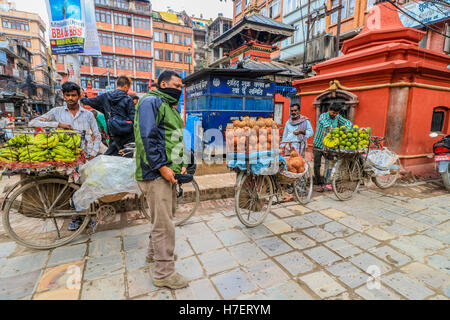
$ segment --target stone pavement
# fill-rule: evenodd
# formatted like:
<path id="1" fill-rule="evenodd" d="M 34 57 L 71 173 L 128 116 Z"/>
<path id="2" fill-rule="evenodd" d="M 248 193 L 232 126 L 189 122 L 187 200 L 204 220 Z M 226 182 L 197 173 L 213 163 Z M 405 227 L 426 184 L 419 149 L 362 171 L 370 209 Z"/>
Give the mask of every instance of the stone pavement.
<path id="1" fill-rule="evenodd" d="M 125 228 L 101 231 L 91 236 L 83 235 L 70 245 L 49 251 L 34 251 L 18 246 L 5 237 L 0 237 L 0 299 L 136 299 L 143 300 L 166 299 L 413 299 L 450 299 L 450 195 L 438 184 L 425 183 L 407 187 L 397 187 L 384 192 L 378 189 L 364 189 L 350 201 L 340 203 L 330 192 L 314 198 L 310 204 L 301 206 L 291 202 L 275 206 L 263 225 L 252 229 L 245 228 L 238 220 L 233 211 L 233 199 L 203 202 L 198 214 L 176 232 L 177 270 L 191 280 L 189 288 L 174 291 L 153 286 L 151 279 L 152 264 L 144 262 L 150 225 L 144 220 L 131 214 L 124 215 L 130 224 Z M 138 219 L 131 221 L 132 216 Z"/>

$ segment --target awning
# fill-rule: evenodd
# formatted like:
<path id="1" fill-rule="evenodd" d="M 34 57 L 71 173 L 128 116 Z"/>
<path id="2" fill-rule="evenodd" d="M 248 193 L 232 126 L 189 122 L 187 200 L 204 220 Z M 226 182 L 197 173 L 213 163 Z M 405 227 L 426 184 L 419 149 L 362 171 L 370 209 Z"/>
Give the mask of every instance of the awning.
<path id="1" fill-rule="evenodd" d="M 177 14 L 166 12 L 159 12 L 161 16 L 161 18 L 165 21 L 172 23 L 179 24 L 178 18 Z"/>

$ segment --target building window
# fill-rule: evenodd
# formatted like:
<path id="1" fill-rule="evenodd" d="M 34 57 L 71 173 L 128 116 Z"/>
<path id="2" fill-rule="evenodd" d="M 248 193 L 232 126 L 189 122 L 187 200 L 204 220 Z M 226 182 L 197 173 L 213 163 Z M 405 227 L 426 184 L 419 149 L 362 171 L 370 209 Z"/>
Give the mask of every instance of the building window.
<path id="1" fill-rule="evenodd" d="M 151 41 L 146 39 L 136 38 L 135 39 L 135 46 L 136 50 L 151 51 Z"/>
<path id="2" fill-rule="evenodd" d="M 85 66 L 89 66 L 90 64 L 90 60 L 88 56 L 80 56 L 80 61 L 81 65 Z"/>
<path id="3" fill-rule="evenodd" d="M 96 21 L 99 22 L 111 24 L 111 13 L 108 11 L 103 10 L 99 9 L 96 9 Z"/>
<path id="4" fill-rule="evenodd" d="M 236 0 L 235 12 L 235 16 L 239 15 L 242 11 L 242 0 L 238 0 L 237 2 Z"/>
<path id="5" fill-rule="evenodd" d="M 284 3 L 286 3 L 286 6 L 283 15 L 286 15 L 294 11 L 299 7 L 300 3 L 300 1 L 298 0 L 288 0 Z"/>
<path id="6" fill-rule="evenodd" d="M 298 23 L 294 25 L 294 27 L 295 29 L 293 42 L 296 43 L 300 43 L 304 41 L 304 31 L 301 23 Z"/>
<path id="7" fill-rule="evenodd" d="M 121 25 L 131 27 L 132 25 L 132 20 L 131 15 L 119 13 L 114 12 L 114 23 L 117 25 Z"/>
<path id="8" fill-rule="evenodd" d="M 80 77 L 81 83 L 81 87 L 83 88 L 87 88 L 89 80 L 90 82 L 91 80 L 91 84 L 92 86 L 92 82 L 90 77 L 86 76 L 82 76 Z"/>
<path id="9" fill-rule="evenodd" d="M 64 64 L 64 56 L 62 55 L 57 55 L 57 64 Z"/>
<path id="10" fill-rule="evenodd" d="M 155 49 L 154 52 L 154 56 L 156 60 L 163 60 L 163 50 L 159 49 Z"/>
<path id="11" fill-rule="evenodd" d="M 183 36 L 180 34 L 175 34 L 174 37 L 174 43 L 180 45 L 184 44 L 183 43 Z"/>
<path id="12" fill-rule="evenodd" d="M 185 36 L 184 39 L 184 45 L 187 46 L 192 45 L 192 40 L 191 36 Z"/>
<path id="13" fill-rule="evenodd" d="M 122 9 L 129 9 L 129 3 L 125 1 L 121 0 L 116 0 L 115 3 L 116 3 L 116 7 Z"/>
<path id="14" fill-rule="evenodd" d="M 92 63 L 94 67 L 107 68 L 114 68 L 114 61 L 113 56 L 104 55 L 101 57 L 92 57 Z"/>
<path id="15" fill-rule="evenodd" d="M 109 0 L 95 0 L 95 4 L 103 5 L 107 5 L 109 4 Z"/>
<path id="16" fill-rule="evenodd" d="M 163 42 L 163 33 L 159 31 L 154 31 L 154 40 L 157 42 Z"/>
<path id="17" fill-rule="evenodd" d="M 136 58 L 136 71 L 151 72 L 152 72 L 152 61 L 148 59 L 138 58 Z"/>
<path id="18" fill-rule="evenodd" d="M 173 34 L 171 33 L 165 33 L 165 42 L 168 43 L 173 43 Z"/>
<path id="19" fill-rule="evenodd" d="M 150 90 L 149 89 L 148 87 L 149 85 L 148 81 L 144 80 L 136 80 L 135 83 L 135 88 L 136 92 L 140 93 L 144 93 Z"/>
<path id="20" fill-rule="evenodd" d="M 2 20 L 3 24 L 3 28 L 12 29 L 23 31 L 29 31 L 29 23 L 26 21 L 16 20 L 3 18 Z"/>
<path id="21" fill-rule="evenodd" d="M 150 20 L 151 19 L 142 17 L 134 16 L 134 24 L 135 28 L 144 29 L 149 30 L 150 28 Z"/>
<path id="22" fill-rule="evenodd" d="M 280 15 L 281 11 L 281 1 L 279 0 L 275 0 L 270 4 L 270 8 L 269 10 L 271 19 L 272 18 L 274 18 Z"/>
<path id="23" fill-rule="evenodd" d="M 342 4 L 343 8 L 341 10 L 341 20 L 351 17 L 354 15 L 355 4 L 355 0 L 342 0 Z M 337 23 L 338 17 L 338 11 L 335 11 L 331 16 L 331 24 Z M 339 0 L 332 0 L 332 8 L 336 8 L 339 4 Z"/>
<path id="24" fill-rule="evenodd" d="M 155 68 L 155 78 L 158 78 L 163 71 L 163 69 L 159 68 Z"/>
<path id="25" fill-rule="evenodd" d="M 250 5 L 252 1 L 250 0 L 245 0 L 245 8 L 246 8 Z"/>
<path id="26" fill-rule="evenodd" d="M 368 11 L 374 6 L 375 2 L 375 0 L 367 0 L 367 4 L 366 9 Z"/>
<path id="27" fill-rule="evenodd" d="M 191 64 L 192 62 L 192 55 L 190 54 L 184 54 L 184 62 L 188 64 Z"/>
<path id="28" fill-rule="evenodd" d="M 440 108 L 436 108 L 433 112 L 432 123 L 431 128 L 431 132 L 442 132 L 444 131 L 445 117 L 446 112 L 442 107 Z"/>
<path id="29" fill-rule="evenodd" d="M 183 54 L 179 52 L 175 52 L 174 55 L 175 62 L 177 62 L 182 63 L 183 61 Z"/>
<path id="30" fill-rule="evenodd" d="M 166 50 L 165 53 L 165 60 L 168 61 L 173 61 L 173 52 L 168 50 Z"/>
<path id="31" fill-rule="evenodd" d="M 29 48 L 31 48 L 31 40 L 29 39 L 19 39 L 19 43 L 20 42 L 22 46 Z"/>
<path id="32" fill-rule="evenodd" d="M 264 7 L 260 10 L 260 14 L 263 16 L 266 16 L 267 18 L 267 9 L 268 8 Z"/>
<path id="33" fill-rule="evenodd" d="M 115 35 L 115 44 L 117 47 L 133 49 L 132 42 L 132 38 L 127 36 L 125 36 Z"/>
<path id="34" fill-rule="evenodd" d="M 106 46 L 111 46 L 113 45 L 112 40 L 112 34 L 99 32 L 98 34 L 99 38 L 100 44 Z"/>
<path id="35" fill-rule="evenodd" d="M 117 57 L 117 69 L 124 70 L 133 70 L 133 59 L 128 57 Z"/>

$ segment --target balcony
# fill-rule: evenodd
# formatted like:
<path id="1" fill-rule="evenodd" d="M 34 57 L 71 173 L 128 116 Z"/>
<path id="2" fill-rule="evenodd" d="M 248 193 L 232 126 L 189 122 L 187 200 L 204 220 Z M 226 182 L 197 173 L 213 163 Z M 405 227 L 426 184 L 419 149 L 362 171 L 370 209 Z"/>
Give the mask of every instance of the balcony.
<path id="1" fill-rule="evenodd" d="M 134 2 L 130 1 L 130 2 L 122 0 L 106 0 L 100 1 L 96 0 L 95 2 L 95 6 L 101 8 L 117 9 L 128 13 L 132 13 L 144 15 L 151 16 L 151 6 L 149 5 L 141 4 L 136 4 L 135 0 Z"/>

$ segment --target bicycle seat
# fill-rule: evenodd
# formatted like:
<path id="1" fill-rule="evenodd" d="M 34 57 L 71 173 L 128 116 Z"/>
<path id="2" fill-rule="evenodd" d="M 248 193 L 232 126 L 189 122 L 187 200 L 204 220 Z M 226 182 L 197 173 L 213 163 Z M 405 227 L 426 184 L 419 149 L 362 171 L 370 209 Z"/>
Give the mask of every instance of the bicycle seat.
<path id="1" fill-rule="evenodd" d="M 180 184 L 186 184 L 192 182 L 194 178 L 194 176 L 189 174 L 182 175 L 180 174 L 175 174 L 175 178 L 178 182 Z"/>

